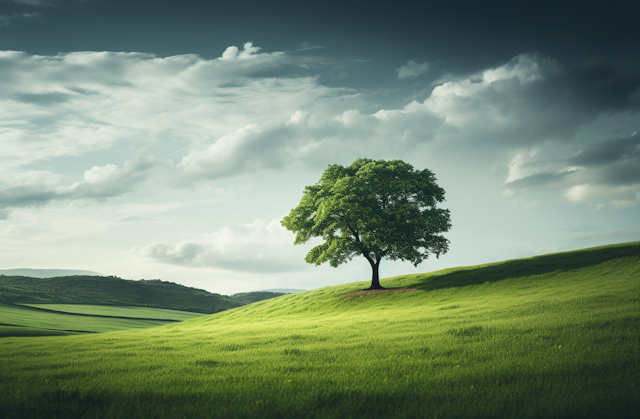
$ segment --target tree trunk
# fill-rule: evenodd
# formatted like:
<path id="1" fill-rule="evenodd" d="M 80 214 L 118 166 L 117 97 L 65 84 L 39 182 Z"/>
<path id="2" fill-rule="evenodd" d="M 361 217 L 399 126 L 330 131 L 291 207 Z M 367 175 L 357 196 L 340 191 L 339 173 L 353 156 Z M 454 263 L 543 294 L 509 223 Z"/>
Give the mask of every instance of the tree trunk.
<path id="1" fill-rule="evenodd" d="M 370 262 L 372 269 L 372 280 L 370 288 L 367 288 L 370 290 L 383 289 L 385 288 L 380 285 L 379 278 L 379 270 L 380 260 L 377 261 L 377 263 L 371 260 Z"/>

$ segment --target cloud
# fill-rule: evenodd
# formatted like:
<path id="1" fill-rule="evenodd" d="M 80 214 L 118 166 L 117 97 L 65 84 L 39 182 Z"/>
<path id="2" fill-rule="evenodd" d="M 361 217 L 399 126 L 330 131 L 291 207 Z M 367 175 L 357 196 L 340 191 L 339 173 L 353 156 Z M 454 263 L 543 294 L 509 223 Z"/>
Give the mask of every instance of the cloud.
<path id="1" fill-rule="evenodd" d="M 570 163 L 578 166 L 589 167 L 600 167 L 606 165 L 628 161 L 640 164 L 640 137 L 635 133 L 627 138 L 616 139 L 598 143 L 580 151 L 573 157 L 567 160 Z"/>
<path id="2" fill-rule="evenodd" d="M 233 223 L 211 234 L 205 236 L 199 241 L 188 241 L 172 244 L 165 242 L 159 242 L 132 249 L 132 252 L 145 258 L 168 264 L 202 268 L 215 268 L 234 271 L 268 273 L 285 272 L 304 268 L 304 249 L 299 248 L 291 250 L 294 236 L 280 225 L 280 219 L 274 219 L 267 223 L 261 220 L 256 220 L 252 223 L 244 224 Z"/>
<path id="3" fill-rule="evenodd" d="M 573 145 L 563 150 L 556 149 L 544 151 L 540 148 L 518 153 L 512 159 L 509 168 L 509 173 L 505 187 L 508 191 L 521 192 L 531 189 L 557 189 L 564 190 L 563 195 L 568 201 L 596 206 L 607 203 L 617 207 L 624 207 L 640 203 L 640 140 L 635 132 L 628 137 L 601 141 L 587 146 Z"/>
<path id="4" fill-rule="evenodd" d="M 542 186 L 547 187 L 551 185 L 560 183 L 568 176 L 573 173 L 573 171 L 568 170 L 560 172 L 551 172 L 537 173 L 514 180 L 510 182 L 506 183 L 505 187 L 512 189 L 526 189 L 534 187 L 540 187 Z"/>
<path id="5" fill-rule="evenodd" d="M 45 205 L 51 201 L 70 200 L 82 200 L 86 199 L 99 200 L 120 196 L 131 191 L 139 184 L 144 181 L 153 169 L 159 167 L 168 167 L 170 163 L 161 161 L 153 157 L 147 157 L 125 162 L 122 167 L 111 164 L 103 166 L 95 166 L 84 172 L 84 179 L 69 186 L 58 186 L 61 177 L 50 172 L 38 171 L 19 172 L 12 175 L 7 173 L 0 184 L 0 210 L 4 211 L 15 208 Z"/>
<path id="6" fill-rule="evenodd" d="M 571 202 L 587 204 L 592 206 L 601 207 L 605 203 L 620 208 L 633 206 L 640 202 L 640 184 L 619 186 L 580 184 L 569 188 L 566 192 L 565 197 Z"/>
<path id="7" fill-rule="evenodd" d="M 572 141 L 577 130 L 605 113 L 616 112 L 636 112 L 640 107 L 640 101 L 633 95 L 640 87 L 640 77 L 630 73 L 618 72 L 606 66 L 593 67 L 587 66 L 566 69 L 555 60 L 538 54 L 520 54 L 502 66 L 485 70 L 474 75 L 456 80 L 444 81 L 437 85 L 422 105 L 435 114 L 444 117 L 446 122 L 457 129 L 457 138 L 483 142 L 489 145 L 512 146 L 529 146 L 547 141 L 564 142 Z"/>
<path id="8" fill-rule="evenodd" d="M 25 13 L 9 15 L 0 14 L 0 27 L 8 25 L 15 21 L 19 20 L 28 19 L 32 19 L 40 17 L 42 13 Z"/>
<path id="9" fill-rule="evenodd" d="M 95 166 L 84 172 L 84 179 L 67 187 L 58 188 L 58 195 L 63 199 L 104 199 L 119 196 L 131 191 L 146 178 L 151 170 L 157 167 L 171 167 L 170 163 L 161 161 L 151 155 L 150 157 L 141 158 L 125 162 L 122 168 L 112 164 L 104 166 Z"/>
<path id="10" fill-rule="evenodd" d="M 584 137 L 580 130 L 597 121 L 600 115 L 613 113 L 622 97 L 630 97 L 635 85 L 630 78 L 616 81 L 602 75 L 615 73 L 605 71 L 601 75 L 609 86 L 627 86 L 619 90 L 615 101 L 610 94 L 603 97 L 586 82 L 576 82 L 578 86 L 563 87 L 565 94 L 557 95 L 558 85 L 566 85 L 568 75 L 591 74 L 592 70 L 565 70 L 555 61 L 538 54 L 521 54 L 502 66 L 485 70 L 469 77 L 441 82 L 423 102 L 413 102 L 400 109 L 383 109 L 369 115 L 354 108 L 323 120 L 307 112 L 298 112 L 287 121 L 248 125 L 217 140 L 204 150 L 192 150 L 177 167 L 193 179 L 214 179 L 239 173 L 270 169 L 280 169 L 297 162 L 359 153 L 365 148 L 371 153 L 380 150 L 409 154 L 419 145 L 436 141 L 442 144 L 458 143 L 494 150 L 499 157 L 511 154 L 505 188 L 508 193 L 521 195 L 541 190 L 559 190 L 561 195 L 574 202 L 588 201 L 576 198 L 588 195 L 567 194 L 569 188 L 582 184 L 619 186 L 635 184 L 638 180 L 637 137 L 612 141 Z M 617 201 L 613 195 L 589 194 L 613 202 L 629 202 L 633 194 L 620 188 Z M 632 100 L 623 111 L 631 111 L 628 123 L 639 122 Z M 480 152 L 478 158 L 487 159 L 487 152 Z M 591 104 L 575 104 L 585 100 Z"/>
<path id="11" fill-rule="evenodd" d="M 230 134 L 223 136 L 205 150 L 194 150 L 184 157 L 177 167 L 190 177 L 213 179 L 230 176 L 238 173 L 281 168 L 297 158 L 300 148 L 295 146 L 297 135 L 300 131 L 299 127 L 307 122 L 308 114 L 298 111 L 286 123 L 269 123 L 262 125 L 250 124 Z"/>
<path id="12" fill-rule="evenodd" d="M 253 57 L 261 48 L 259 47 L 254 47 L 252 42 L 248 42 L 244 44 L 242 51 L 239 51 L 238 47 L 234 46 L 228 47 L 223 53 L 220 59 L 227 61 L 232 61 L 238 59 L 248 59 Z"/>
<path id="13" fill-rule="evenodd" d="M 7 209 L 16 207 L 35 206 L 43 205 L 56 198 L 57 194 L 55 187 L 59 177 L 52 173 L 43 171 L 32 171 L 24 173 L 10 173 L 3 176 L 2 183 L 0 187 L 0 210 L 4 210 L 8 215 Z"/>
<path id="14" fill-rule="evenodd" d="M 521 196 L 538 191 L 559 191 L 567 200 L 592 205 L 608 203 L 617 207 L 639 204 L 640 173 L 639 139 L 629 131 L 640 125 L 640 78 L 635 73 L 622 71 L 603 64 L 590 64 L 566 69 L 556 61 L 538 54 L 521 54 L 502 66 L 485 70 L 469 77 L 440 81 L 434 88 L 430 96 L 421 103 L 415 102 L 406 108 L 420 109 L 439 117 L 445 122 L 438 127 L 435 137 L 449 143 L 467 144 L 479 150 L 492 150 L 498 155 L 510 154 L 505 190 L 508 194 Z M 609 139 L 611 130 L 627 132 L 623 138 Z M 478 152 L 479 158 L 487 159 L 487 152 Z"/>
<path id="15" fill-rule="evenodd" d="M 396 109 L 372 108 L 365 94 L 352 89 L 322 86 L 317 75 L 300 76 L 300 71 L 313 71 L 320 58 L 276 52 L 265 53 L 248 41 L 241 49 L 231 45 L 217 59 L 207 60 L 192 54 L 162 58 L 144 53 L 82 52 L 43 56 L 11 51 L 0 51 L 0 135 L 4 146 L 0 164 L 8 170 L 66 157 L 125 147 L 152 155 L 177 159 L 169 181 L 176 187 L 264 170 L 281 170 L 294 165 L 321 165 L 362 155 L 412 157 L 418 148 L 432 152 L 439 147 L 457 147 L 476 156 L 478 167 L 501 165 L 508 170 L 504 189 L 520 196 L 538 190 L 555 190 L 575 203 L 579 194 L 566 195 L 569 188 L 581 185 L 637 185 L 637 141 L 625 134 L 612 141 L 608 124 L 622 133 L 640 124 L 640 77 L 599 63 L 565 69 L 559 62 L 539 54 L 520 54 L 504 64 L 462 77 L 450 77 L 438 81 L 427 98 Z M 11 205 L 36 205 L 58 199 L 105 199 L 134 190 L 142 182 L 124 164 L 114 161 L 90 170 L 82 181 L 69 186 L 3 184 L 2 194 Z M 408 78 L 426 65 L 411 62 L 397 70 Z"/>
<path id="16" fill-rule="evenodd" d="M 397 77 L 399 79 L 404 79 L 412 77 L 416 77 L 427 72 L 430 68 L 429 62 L 426 62 L 419 64 L 412 60 L 409 60 L 406 64 L 396 69 Z"/>
<path id="17" fill-rule="evenodd" d="M 290 74 L 308 63 L 317 59 L 298 55 L 294 57 L 281 52 L 260 53 L 259 48 L 247 43 L 234 59 L 221 58 L 206 60 L 194 55 L 183 55 L 160 58 L 152 54 L 108 52 L 77 52 L 47 56 L 34 55 L 15 51 L 0 51 L 0 134 L 3 138 L 2 164 L 10 168 L 64 156 L 74 156 L 123 144 L 145 146 L 164 143 L 180 143 L 181 148 L 194 144 L 198 145 L 206 138 L 218 138 L 250 124 L 262 124 L 270 120 L 288 117 L 298 109 L 312 108 L 318 101 L 329 105 L 333 100 L 340 101 L 354 93 L 348 89 L 323 87 L 312 77 L 300 77 Z"/>
<path id="18" fill-rule="evenodd" d="M 218 139 L 205 149 L 191 151 L 177 166 L 183 177 L 183 181 L 189 182 L 210 179 L 218 179 L 244 173 L 280 169 L 302 163 L 322 166 L 345 156 L 359 157 L 365 147 L 370 153 L 411 152 L 417 144 L 431 141 L 435 135 L 442 119 L 420 109 L 409 106 L 404 109 L 364 114 L 356 109 L 348 110 L 332 118 L 319 119 L 309 112 L 297 111 L 284 121 L 270 121 L 264 124 L 251 124 Z"/>

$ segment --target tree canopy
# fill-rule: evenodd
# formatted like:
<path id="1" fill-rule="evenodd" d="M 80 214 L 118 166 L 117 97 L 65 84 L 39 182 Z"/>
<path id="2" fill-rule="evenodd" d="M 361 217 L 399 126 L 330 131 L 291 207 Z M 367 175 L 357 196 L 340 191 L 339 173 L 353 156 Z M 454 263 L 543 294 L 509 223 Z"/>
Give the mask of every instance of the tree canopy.
<path id="1" fill-rule="evenodd" d="M 438 203 L 444 202 L 445 191 L 436 184 L 436 177 L 429 169 L 417 170 L 411 165 L 401 160 L 375 160 L 360 158 L 346 168 L 337 164 L 329 165 L 317 184 L 305 187 L 304 194 L 299 204 L 281 222 L 284 227 L 296 233 L 295 244 L 303 244 L 313 237 L 321 237 L 325 242 L 312 248 L 305 258 L 306 262 L 318 265 L 327 262 L 334 268 L 358 255 L 364 256 L 372 267 L 372 283 L 370 289 L 382 288 L 379 282 L 379 265 L 382 259 L 410 261 L 416 266 L 434 253 L 437 257 L 447 252 L 449 241 L 441 235 L 451 227 L 449 210 L 437 208 Z"/>

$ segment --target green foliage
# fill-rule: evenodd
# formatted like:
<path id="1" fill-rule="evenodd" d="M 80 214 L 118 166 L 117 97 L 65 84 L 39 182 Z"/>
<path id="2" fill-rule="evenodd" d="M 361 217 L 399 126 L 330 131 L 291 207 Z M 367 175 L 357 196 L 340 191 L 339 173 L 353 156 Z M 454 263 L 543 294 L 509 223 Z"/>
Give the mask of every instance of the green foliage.
<path id="1" fill-rule="evenodd" d="M 161 327 L 89 335 L 9 338 L 0 339 L 0 418 L 228 418 L 553 418 L 637 418 L 640 407 L 640 242 L 387 279 L 390 287 L 416 289 L 402 292 L 384 291 L 350 293 L 363 287 L 360 282 L 279 297 L 211 315 Z"/>
<path id="2" fill-rule="evenodd" d="M 0 275 L 0 303 L 15 304 L 23 303 L 30 304 L 46 303 L 135 306 L 170 309 L 209 314 L 244 305 L 242 301 L 173 283 L 156 280 L 147 280 L 135 281 L 112 277 L 88 276 L 73 276 L 49 278 L 37 278 Z"/>
<path id="3" fill-rule="evenodd" d="M 311 237 L 321 237 L 325 242 L 312 248 L 305 258 L 306 262 L 318 265 L 327 262 L 334 267 L 351 260 L 354 256 L 361 255 L 368 260 L 374 270 L 374 278 L 381 258 L 410 261 L 416 266 L 434 253 L 437 258 L 448 250 L 448 240 L 441 235 L 451 227 L 449 211 L 436 206 L 444 200 L 444 190 L 437 185 L 434 174 L 427 169 L 415 170 L 411 165 L 400 160 L 387 161 L 383 160 L 358 159 L 347 168 L 336 164 L 328 166 L 317 184 L 305 187 L 304 194 L 299 205 L 283 218 L 282 225 L 296 234 L 295 244 L 306 243 Z"/>

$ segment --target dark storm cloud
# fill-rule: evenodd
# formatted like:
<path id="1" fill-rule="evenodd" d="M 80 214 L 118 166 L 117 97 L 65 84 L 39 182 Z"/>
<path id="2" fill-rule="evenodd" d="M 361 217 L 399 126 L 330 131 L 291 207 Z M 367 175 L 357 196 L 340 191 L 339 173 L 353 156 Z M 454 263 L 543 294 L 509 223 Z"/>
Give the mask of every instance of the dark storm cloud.
<path id="1" fill-rule="evenodd" d="M 600 206 L 606 203 L 619 207 L 634 205 L 640 201 L 640 140 L 635 132 L 630 137 L 606 141 L 602 141 L 584 148 L 570 157 L 563 159 L 559 156 L 554 156 L 553 151 L 529 153 L 528 157 L 521 153 L 512 163 L 511 171 L 527 174 L 505 184 L 505 189 L 510 193 L 536 190 L 565 189 L 564 196 L 571 201 Z"/>
<path id="2" fill-rule="evenodd" d="M 636 161 L 640 160 L 640 136 L 636 135 L 632 137 L 602 142 L 592 146 L 580 152 L 575 156 L 569 159 L 568 163 L 579 166 L 600 166 L 615 163 L 624 160 L 632 160 Z"/>
<path id="3" fill-rule="evenodd" d="M 599 178 L 601 184 L 616 186 L 622 185 L 623 186 L 640 184 L 640 158 L 634 158 L 636 159 L 631 159 L 605 167 L 601 169 L 600 180 Z"/>
<path id="4" fill-rule="evenodd" d="M 523 120 L 529 119 L 531 123 L 530 129 L 522 132 L 517 137 L 521 143 L 528 138 L 530 142 L 538 143 L 550 137 L 559 140 L 563 137 L 567 140 L 571 139 L 576 129 L 586 123 L 605 113 L 634 112 L 640 110 L 640 73 L 634 73 L 609 65 L 597 65 L 585 64 L 566 68 L 560 61 L 557 67 L 543 72 L 540 80 L 527 85 L 515 85 L 516 79 L 506 80 L 504 89 L 509 89 L 509 83 L 513 86 L 513 95 L 507 98 L 495 90 L 489 90 L 485 96 L 495 109 L 502 109 L 502 114 L 507 115 L 519 112 Z"/>
<path id="5" fill-rule="evenodd" d="M 592 175 L 591 178 L 593 183 L 605 185 L 619 186 L 640 184 L 640 137 L 633 135 L 632 137 L 602 142 L 587 148 L 568 160 L 570 164 L 582 167 L 587 168 Z"/>
<path id="6" fill-rule="evenodd" d="M 557 77 L 550 79 L 546 89 L 548 96 L 553 99 L 559 100 L 572 107 L 587 112 L 598 112 L 634 110 L 640 109 L 640 74 L 625 68 L 602 63 L 596 64 L 589 63 L 567 69 Z"/>
<path id="7" fill-rule="evenodd" d="M 640 137 L 634 135 L 628 138 L 605 141 L 587 147 L 568 159 L 561 159 L 556 162 L 556 166 L 570 168 L 565 170 L 551 171 L 541 171 L 506 183 L 505 187 L 509 189 L 524 189 L 532 187 L 538 187 L 565 186 L 585 182 L 595 185 L 624 186 L 640 184 Z M 536 170 L 536 165 L 542 164 L 538 161 L 534 161 L 529 164 L 531 170 Z"/>
<path id="8" fill-rule="evenodd" d="M 599 118 L 607 115 L 628 114 L 632 120 L 640 107 L 640 98 L 637 93 L 640 88 L 640 77 L 628 72 L 607 67 L 598 67 L 597 71 L 590 65 L 567 65 L 560 60 L 537 53 L 523 53 L 497 67 L 490 67 L 469 76 L 453 77 L 439 81 L 423 104 L 432 112 L 443 117 L 449 125 L 459 130 L 457 136 L 459 141 L 506 149 L 537 146 L 549 141 L 567 144 L 575 142 L 579 131 Z"/>
<path id="9" fill-rule="evenodd" d="M 24 13 L 42 9 L 46 15 L 38 25 L 9 25 L 3 33 L 0 48 L 50 55 L 63 51 L 101 50 L 106 51 L 142 51 L 164 56 L 194 53 L 209 59 L 228 45 L 252 39 L 268 50 L 296 50 L 301 44 L 327 47 L 327 54 L 374 60 L 377 66 L 333 82 L 357 86 L 377 87 L 393 80 L 386 76 L 411 59 L 417 62 L 447 62 L 445 70 L 458 74 L 471 73 L 500 63 L 520 53 L 538 51 L 573 64 L 595 58 L 637 66 L 640 55 L 640 45 L 637 41 L 637 17 L 640 13 L 640 3 L 630 1 L 586 2 L 564 1 L 526 3 L 507 1 L 396 1 L 393 5 L 329 0 L 322 2 L 277 1 L 213 2 L 205 0 L 109 1 L 46 1 L 59 7 L 44 7 L 5 1 L 2 5 L 13 6 L 13 10 L 1 13 Z M 434 65 L 431 72 L 435 79 L 444 68 Z"/>

